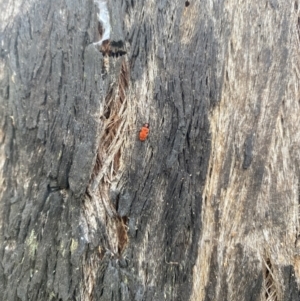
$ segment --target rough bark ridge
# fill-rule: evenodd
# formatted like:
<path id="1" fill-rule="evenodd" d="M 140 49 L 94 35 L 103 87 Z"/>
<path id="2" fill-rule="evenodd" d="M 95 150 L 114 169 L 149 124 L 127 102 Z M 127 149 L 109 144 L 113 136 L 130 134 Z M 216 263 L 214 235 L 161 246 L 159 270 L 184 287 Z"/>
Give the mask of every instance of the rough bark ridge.
<path id="1" fill-rule="evenodd" d="M 93 1 L 66 0 L 1 2 L 0 65 L 0 164 L 2 168 L 0 194 L 1 231 L 0 238 L 0 300 L 82 300 L 86 301 L 215 300 L 297 300 L 300 275 L 298 236 L 299 217 L 299 160 L 297 156 L 300 134 L 297 118 L 299 114 L 299 14 L 298 1 L 287 3 L 282 0 L 254 1 L 183 1 L 175 0 L 145 1 L 114 0 L 108 2 L 112 29 L 110 42 L 97 49 L 92 43 L 100 40 L 103 29 L 97 20 L 97 9 Z M 150 122 L 150 138 L 144 143 L 137 141 L 137 131 L 144 122 Z"/>
<path id="2" fill-rule="evenodd" d="M 94 28 L 93 2 L 69 1 L 25 1 L 18 7 L 11 1 L 7 7 L 13 7 L 9 21 L 2 35 L 2 60 L 1 103 L 4 114 L 2 121 L 4 155 L 3 178 L 1 193 L 1 235 L 0 300 L 68 300 L 79 294 L 79 285 L 82 273 L 81 262 L 81 255 L 84 251 L 86 242 L 81 238 L 80 213 L 81 202 L 87 186 L 95 159 L 99 122 L 100 96 L 103 88 L 101 73 L 102 56 L 95 50 L 87 48 Z M 74 247 L 78 241 L 78 248 Z"/>

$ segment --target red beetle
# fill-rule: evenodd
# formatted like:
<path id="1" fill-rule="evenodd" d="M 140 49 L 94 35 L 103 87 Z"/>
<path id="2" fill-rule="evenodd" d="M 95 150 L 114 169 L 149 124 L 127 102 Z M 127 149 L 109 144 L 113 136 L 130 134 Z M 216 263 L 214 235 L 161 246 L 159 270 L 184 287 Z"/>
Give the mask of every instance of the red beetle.
<path id="1" fill-rule="evenodd" d="M 140 142 L 141 141 L 145 141 L 147 139 L 149 132 L 149 123 L 145 123 L 141 129 L 139 135 Z"/>

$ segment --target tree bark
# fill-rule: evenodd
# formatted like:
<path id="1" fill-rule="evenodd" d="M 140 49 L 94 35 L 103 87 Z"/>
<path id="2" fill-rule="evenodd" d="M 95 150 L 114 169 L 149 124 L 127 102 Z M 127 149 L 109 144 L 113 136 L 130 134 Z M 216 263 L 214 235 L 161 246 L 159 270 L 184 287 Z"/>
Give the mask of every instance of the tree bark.
<path id="1" fill-rule="evenodd" d="M 110 40 L 99 45 L 104 29 L 97 16 L 100 12 L 93 0 L 49 0 L 0 1 L 0 165 L 3 172 L 0 176 L 0 300 L 17 301 L 51 300 L 114 301 L 188 300 L 195 301 L 261 301 L 298 300 L 300 275 L 299 188 L 300 97 L 299 92 L 299 1 L 273 0 L 184 1 L 174 0 L 145 1 L 113 0 L 107 2 L 111 25 Z M 147 121 L 150 125 L 150 133 L 145 143 L 138 140 L 138 130 Z"/>

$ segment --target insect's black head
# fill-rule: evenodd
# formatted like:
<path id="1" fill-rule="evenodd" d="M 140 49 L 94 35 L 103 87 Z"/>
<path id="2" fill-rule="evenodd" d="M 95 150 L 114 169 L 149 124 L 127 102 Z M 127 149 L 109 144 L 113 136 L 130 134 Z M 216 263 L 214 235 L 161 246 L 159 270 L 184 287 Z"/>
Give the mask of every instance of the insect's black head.
<path id="1" fill-rule="evenodd" d="M 145 123 L 144 126 L 144 127 L 149 128 L 149 123 Z"/>

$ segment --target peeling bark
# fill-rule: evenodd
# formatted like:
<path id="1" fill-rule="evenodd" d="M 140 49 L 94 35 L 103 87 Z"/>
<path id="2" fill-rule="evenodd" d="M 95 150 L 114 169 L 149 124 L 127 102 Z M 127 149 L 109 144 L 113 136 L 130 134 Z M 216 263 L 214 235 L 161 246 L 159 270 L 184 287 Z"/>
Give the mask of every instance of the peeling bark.
<path id="1" fill-rule="evenodd" d="M 188 1 L 173 0 L 147 1 L 111 0 L 105 6 L 110 15 L 110 40 L 102 40 L 105 29 L 99 17 L 99 5 L 92 0 L 84 1 L 10 0 L 0 2 L 0 117 L 0 227 L 0 300 L 19 301 L 33 300 L 132 301 L 171 300 L 186 301 L 233 300 L 262 301 L 298 300 L 300 275 L 299 220 L 299 153 L 300 129 L 298 118 L 300 112 L 299 81 L 299 1 L 268 0 Z M 150 124 L 150 133 L 145 143 L 138 140 L 139 129 L 146 122 Z"/>

